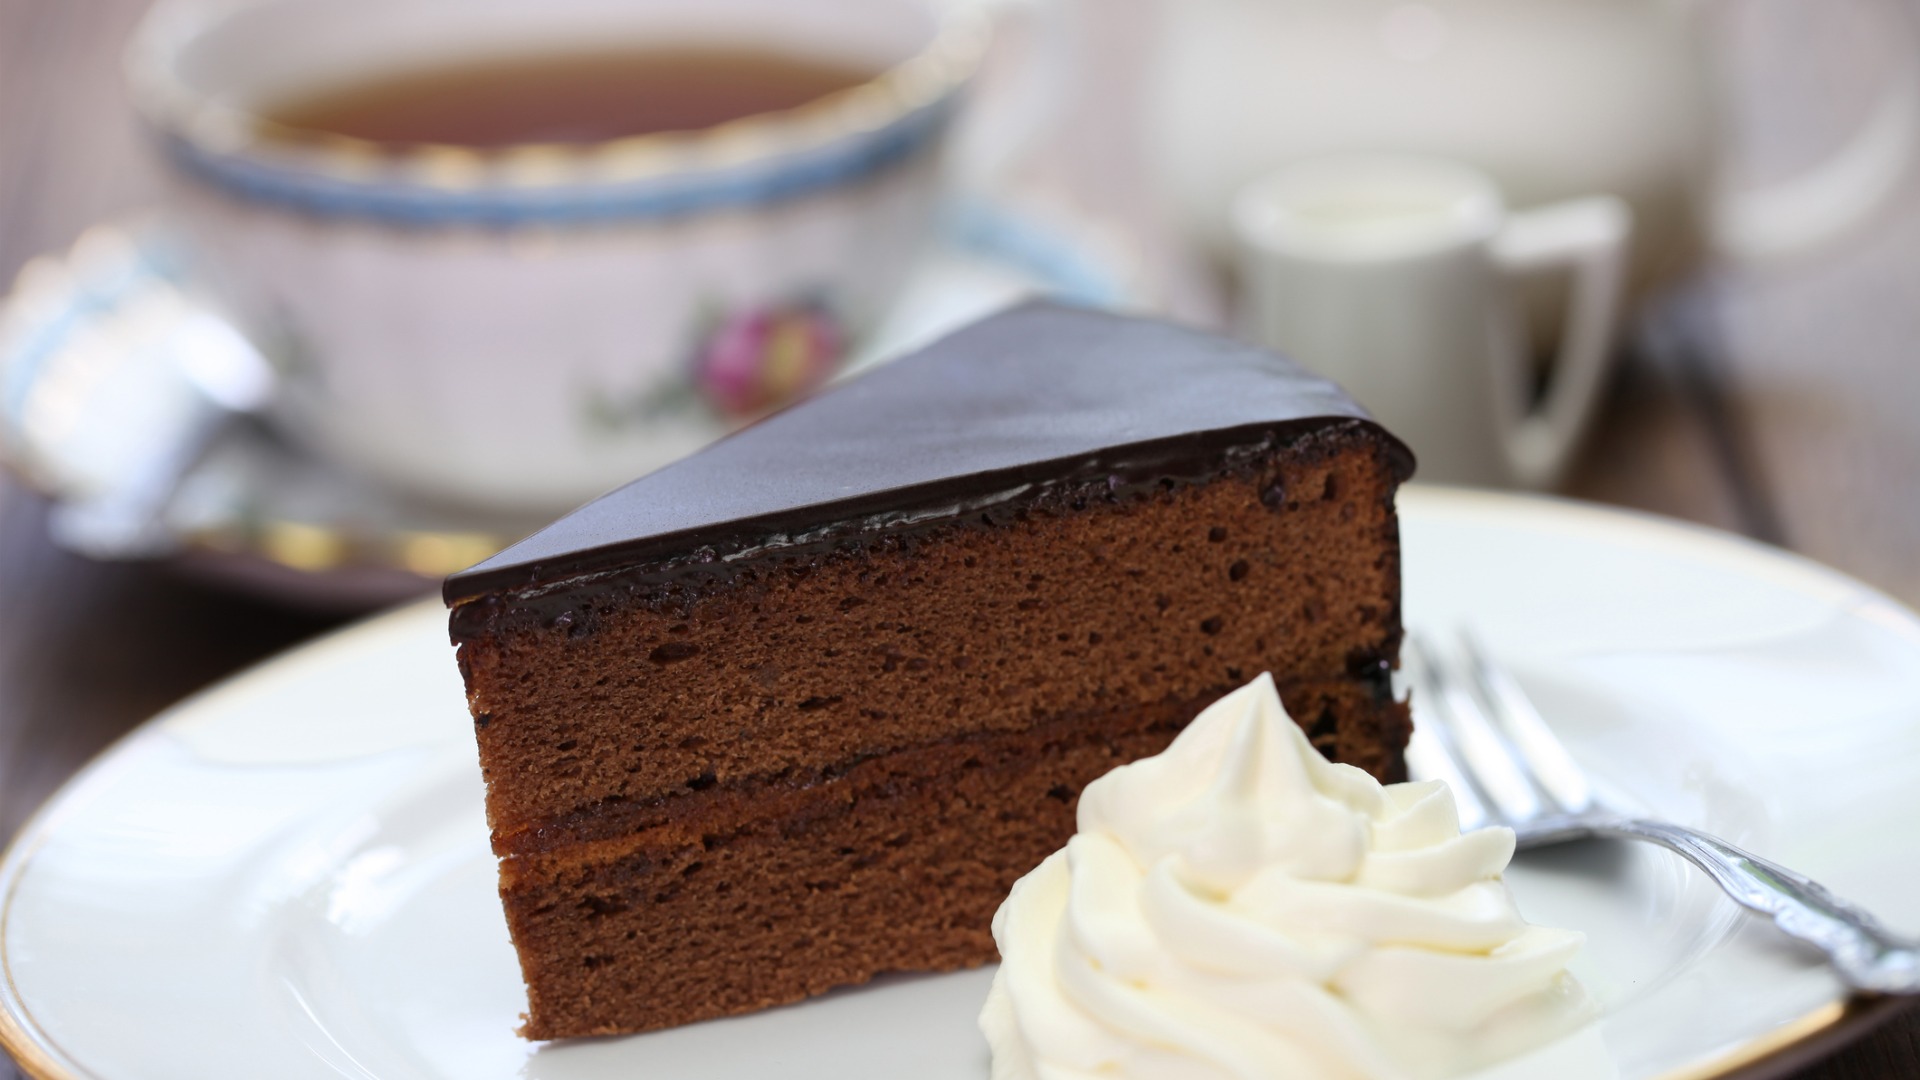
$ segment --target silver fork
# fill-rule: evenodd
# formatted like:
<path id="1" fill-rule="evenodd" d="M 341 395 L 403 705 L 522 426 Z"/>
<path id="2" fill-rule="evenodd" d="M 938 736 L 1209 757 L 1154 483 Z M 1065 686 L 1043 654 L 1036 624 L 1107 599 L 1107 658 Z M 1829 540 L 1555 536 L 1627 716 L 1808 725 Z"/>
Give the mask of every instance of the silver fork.
<path id="1" fill-rule="evenodd" d="M 1625 813 L 1607 805 L 1513 677 L 1489 660 L 1471 633 L 1460 633 L 1460 661 L 1451 662 L 1412 634 L 1402 655 L 1419 711 L 1432 723 L 1417 725 L 1406 759 L 1415 778 L 1445 780 L 1455 793 L 1464 830 L 1493 824 L 1513 827 L 1521 849 L 1592 837 L 1647 840 L 1665 847 L 1703 869 L 1735 902 L 1769 917 L 1787 934 L 1821 949 L 1850 988 L 1870 994 L 1920 995 L 1920 943 L 1895 936 L 1867 912 L 1839 898 L 1811 879 L 1696 829 Z"/>

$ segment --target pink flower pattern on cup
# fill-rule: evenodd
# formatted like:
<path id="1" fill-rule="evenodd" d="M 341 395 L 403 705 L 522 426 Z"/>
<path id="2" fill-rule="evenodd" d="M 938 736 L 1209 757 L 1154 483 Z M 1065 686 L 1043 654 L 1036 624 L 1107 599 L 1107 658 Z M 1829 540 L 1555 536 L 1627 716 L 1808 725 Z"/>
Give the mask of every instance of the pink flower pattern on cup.
<path id="1" fill-rule="evenodd" d="M 816 301 L 801 301 L 725 314 L 694 354 L 692 381 L 702 397 L 721 416 L 737 419 L 749 418 L 791 402 L 819 386 L 838 368 L 846 351 L 847 337 L 839 321 L 825 305 Z"/>

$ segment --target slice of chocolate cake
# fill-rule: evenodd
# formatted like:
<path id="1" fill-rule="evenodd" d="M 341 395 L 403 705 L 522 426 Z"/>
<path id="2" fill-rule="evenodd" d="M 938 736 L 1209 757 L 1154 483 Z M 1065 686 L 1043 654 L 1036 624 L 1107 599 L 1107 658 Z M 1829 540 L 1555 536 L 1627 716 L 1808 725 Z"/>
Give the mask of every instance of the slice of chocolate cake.
<path id="1" fill-rule="evenodd" d="M 1122 762 L 1159 751 L 1206 703 L 1267 670 L 1317 748 L 1389 780 L 1399 779 L 1409 721 L 1387 683 L 1401 637 L 1395 486 L 1411 472 L 1410 454 L 1334 386 L 1271 354 L 1166 324 L 1034 304 L 1007 312 L 811 399 L 605 497 L 446 583 L 452 628 L 476 726 L 503 899 L 529 993 L 528 1038 L 649 1030 L 791 1001 L 887 971 L 956 969 L 993 959 L 989 920 L 1013 881 L 1068 839 L 1081 786 Z"/>

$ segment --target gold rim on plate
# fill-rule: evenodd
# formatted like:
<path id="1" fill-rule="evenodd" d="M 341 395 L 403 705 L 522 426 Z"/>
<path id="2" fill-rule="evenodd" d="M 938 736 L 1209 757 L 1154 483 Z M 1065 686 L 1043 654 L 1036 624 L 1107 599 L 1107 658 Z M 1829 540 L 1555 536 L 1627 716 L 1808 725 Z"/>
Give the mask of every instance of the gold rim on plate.
<path id="1" fill-rule="evenodd" d="M 124 749 L 118 741 L 103 752 L 32 817 L 0 859 L 0 952 L 0 1045 L 31 1080 L 106 1080 L 86 1073 L 34 1026 L 15 981 L 6 944 L 13 899 L 22 872 L 31 860 L 31 852 L 21 853 L 29 843 L 36 847 L 51 810 L 108 757 Z M 1783 1069 L 1802 1063 L 1795 1049 L 1831 1050 L 1879 1025 L 1911 1004 L 1898 999 L 1855 999 L 1831 1002 L 1706 1061 L 1665 1074 L 1657 1080 L 1734 1080 L 1748 1076 L 1760 1080 L 1761 1072 L 1746 1073 L 1750 1067 L 1776 1065 Z M 151 735 L 150 720 L 130 734 L 129 739 Z"/>
<path id="2" fill-rule="evenodd" d="M 53 831 L 62 807 L 104 776 L 104 768 L 158 734 L 157 721 L 200 698 L 204 691 L 142 723 L 98 754 L 37 810 L 0 855 L 0 1045 L 33 1080 L 114 1080 L 88 1074 L 35 1025 L 16 983 L 7 944 L 14 899 L 23 873 L 43 839 Z M 1662 1074 L 1657 1080 L 1765 1080 L 1814 1061 L 1920 1002 L 1894 998 L 1855 997 L 1829 1002 L 1708 1059 Z M 1586 507 L 1578 503 L 1538 497 L 1526 500 L 1576 512 L 1586 526 L 1601 526 L 1662 547 L 1686 546 L 1710 539 L 1719 543 L 1741 539 L 1647 515 Z M 412 605 L 348 626 L 281 656 L 299 653 L 364 632 L 387 621 L 409 617 L 417 605 Z M 1460 509 L 1513 497 L 1427 487 L 1417 493 L 1420 498 Z M 1775 569 L 1813 570 L 1838 575 L 1804 558 L 1754 545 L 1755 553 L 1789 564 Z M 268 661 L 213 685 L 222 687 L 276 662 Z"/>

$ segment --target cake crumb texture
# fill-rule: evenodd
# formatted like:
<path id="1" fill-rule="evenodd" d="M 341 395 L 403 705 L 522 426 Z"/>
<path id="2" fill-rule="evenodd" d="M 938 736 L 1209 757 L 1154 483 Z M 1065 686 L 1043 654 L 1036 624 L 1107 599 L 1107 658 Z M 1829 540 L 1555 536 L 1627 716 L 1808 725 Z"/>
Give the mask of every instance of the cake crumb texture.
<path id="1" fill-rule="evenodd" d="M 1407 714 L 1386 687 L 1401 635 L 1394 463 L 1374 428 L 1339 424 L 1223 465 L 1217 479 L 1113 498 L 1084 485 L 1000 518 L 940 525 L 804 557 L 750 556 L 704 585 L 584 589 L 578 605 L 534 622 L 510 612 L 461 636 L 459 652 L 478 735 L 502 893 L 531 999 L 525 1034 L 534 1038 L 647 1030 L 765 1007 L 898 970 L 947 970 L 993 959 L 988 920 L 1013 881 L 1071 836 L 1079 788 L 1120 763 L 1157 752 L 1206 704 L 1263 671 L 1272 671 L 1290 711 L 1322 752 L 1389 780 L 1402 779 Z"/>

